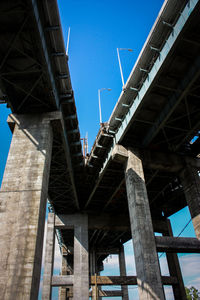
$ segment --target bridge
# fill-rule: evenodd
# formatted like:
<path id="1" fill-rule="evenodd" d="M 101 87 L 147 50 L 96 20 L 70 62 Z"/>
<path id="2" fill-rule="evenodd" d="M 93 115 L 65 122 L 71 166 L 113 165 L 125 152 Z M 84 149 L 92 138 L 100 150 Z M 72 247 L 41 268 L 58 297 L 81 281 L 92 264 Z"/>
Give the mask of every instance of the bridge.
<path id="1" fill-rule="evenodd" d="M 171 285 L 175 299 L 186 299 L 185 291 L 177 254 L 181 252 L 200 253 L 200 199 L 199 176 L 200 86 L 200 2 L 196 0 L 166 0 L 147 39 L 135 65 L 124 87 L 108 122 L 101 125 L 90 154 L 83 158 L 75 101 L 71 83 L 58 9 L 56 0 L 26 0 L 8 1 L 2 0 L 0 4 L 1 21 L 0 38 L 0 67 L 1 71 L 0 88 L 1 101 L 11 108 L 12 114 L 7 118 L 13 136 L 0 192 L 0 220 L 1 224 L 0 241 L 1 256 L 0 261 L 0 299 L 37 299 L 40 280 L 46 205 L 48 199 L 50 210 L 48 215 L 47 234 L 42 299 L 51 299 L 51 287 L 60 286 L 59 299 L 97 299 L 101 297 L 120 296 L 125 300 L 129 299 L 127 285 L 137 285 L 140 299 L 165 299 L 163 285 Z M 197 238 L 174 238 L 168 217 L 188 205 Z M 100 277 L 100 272 L 103 268 L 103 260 L 110 254 L 118 254 L 120 263 L 120 276 Z M 133 240 L 137 276 L 126 276 L 124 252 L 123 244 L 131 239 Z M 63 259 L 62 266 L 62 273 L 59 277 L 52 274 L 55 231 L 58 236 Z M 170 276 L 161 276 L 157 252 L 166 252 Z M 121 291 L 101 291 L 101 285 L 121 285 Z M 155 236 L 154 232 L 160 232 L 162 236 Z"/>

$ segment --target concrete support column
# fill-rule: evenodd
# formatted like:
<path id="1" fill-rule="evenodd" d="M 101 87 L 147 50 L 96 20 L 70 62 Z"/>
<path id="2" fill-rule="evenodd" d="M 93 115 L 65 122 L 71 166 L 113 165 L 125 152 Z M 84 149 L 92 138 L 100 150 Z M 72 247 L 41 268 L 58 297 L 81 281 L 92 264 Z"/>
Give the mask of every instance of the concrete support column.
<path id="1" fill-rule="evenodd" d="M 167 260 L 168 264 L 169 272 L 170 276 L 178 278 L 177 279 L 177 284 L 172 285 L 174 295 L 174 299 L 177 300 L 181 300 L 179 299 L 185 300 L 187 299 L 185 291 L 185 289 L 182 276 L 178 258 L 176 253 L 166 253 Z M 170 221 L 168 218 L 166 221 L 167 234 L 165 233 L 164 232 L 163 236 L 169 236 L 173 237 L 173 234 Z"/>
<path id="2" fill-rule="evenodd" d="M 124 247 L 122 244 L 119 250 L 119 264 L 120 272 L 120 276 L 126 276 L 126 267 L 125 258 Z M 122 286 L 121 287 L 123 295 L 122 298 L 124 300 L 129 300 L 128 291 L 128 286 L 124 285 Z"/>
<path id="3" fill-rule="evenodd" d="M 147 194 L 144 177 L 142 162 L 134 152 L 128 149 L 127 160 L 125 166 L 125 173 L 126 185 L 130 218 L 131 228 L 133 243 L 137 275 L 137 280 L 140 300 L 161 300 L 165 299 L 164 292 L 161 280 L 161 276 L 159 263 L 157 254 L 153 229 L 152 222 Z"/>
<path id="4" fill-rule="evenodd" d="M 69 287 L 60 287 L 59 290 L 59 300 L 70 300 L 73 298 L 69 296 L 69 295 L 73 293 L 73 289 L 70 285 Z M 62 270 L 61 275 L 72 275 L 73 273 L 71 269 L 68 264 L 67 259 L 67 255 L 63 255 L 65 254 L 65 250 L 63 251 L 62 262 Z"/>
<path id="5" fill-rule="evenodd" d="M 98 286 L 98 300 L 102 300 L 102 297 L 100 295 L 102 290 L 102 286 Z M 100 273 L 101 272 L 98 272 L 98 276 L 101 276 Z"/>
<path id="6" fill-rule="evenodd" d="M 9 300 L 14 298 L 20 300 L 37 300 L 39 287 L 41 266 L 43 242 L 45 217 L 49 175 L 53 135 L 49 119 L 42 115 L 11 115 L 9 118 L 9 123 L 13 122 L 14 131 L 3 179 L 0 195 L 0 222 L 1 226 L 0 235 L 0 299 L 5 300 Z"/>
<path id="7" fill-rule="evenodd" d="M 90 255 L 91 272 L 91 275 L 94 275 L 94 277 L 97 271 L 96 260 L 96 254 L 95 249 L 92 249 Z M 98 294 L 98 292 L 99 288 L 94 285 L 93 287 L 92 285 L 92 300 L 96 300 L 99 299 Z"/>
<path id="8" fill-rule="evenodd" d="M 195 165 L 195 159 L 192 164 L 192 162 L 187 162 L 187 166 L 182 172 L 180 175 L 181 182 L 183 186 L 183 188 L 187 202 L 190 212 L 191 215 L 194 228 L 197 238 L 200 239 L 200 181 L 198 173 L 198 169 Z"/>
<path id="9" fill-rule="evenodd" d="M 52 292 L 51 283 L 53 271 L 54 259 L 54 255 L 55 237 L 55 233 L 54 229 L 55 223 L 55 214 L 53 213 L 49 213 L 48 216 L 47 229 L 46 242 L 45 257 L 44 268 L 43 283 L 42 296 L 42 300 L 51 300 L 51 296 Z"/>
<path id="10" fill-rule="evenodd" d="M 76 300 L 88 300 L 89 298 L 89 274 L 88 251 L 88 216 L 86 215 L 80 215 L 78 220 L 77 221 L 74 225 L 74 276 L 73 295 L 73 299 Z"/>

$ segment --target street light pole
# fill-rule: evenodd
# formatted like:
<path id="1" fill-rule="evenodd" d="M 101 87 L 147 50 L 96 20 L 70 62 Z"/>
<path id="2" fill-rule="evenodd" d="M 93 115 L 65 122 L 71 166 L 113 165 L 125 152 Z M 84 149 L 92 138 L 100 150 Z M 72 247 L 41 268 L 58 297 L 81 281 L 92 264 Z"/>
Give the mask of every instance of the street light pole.
<path id="1" fill-rule="evenodd" d="M 122 85 L 123 87 L 124 85 L 124 80 L 122 68 L 121 63 L 119 52 L 119 50 L 126 50 L 130 52 L 134 51 L 133 50 L 129 48 L 117 48 L 117 52 L 119 65 L 121 75 Z"/>
<path id="2" fill-rule="evenodd" d="M 101 91 L 106 90 L 111 91 L 111 89 L 109 88 L 100 88 L 102 89 L 98 89 L 98 93 L 99 107 L 99 111 L 100 123 L 100 127 L 102 123 L 102 117 L 101 106 L 101 102 L 100 95 Z"/>
<path id="3" fill-rule="evenodd" d="M 68 56 L 69 45 L 70 33 L 70 26 L 68 30 L 67 44 L 66 51 L 66 55 Z"/>

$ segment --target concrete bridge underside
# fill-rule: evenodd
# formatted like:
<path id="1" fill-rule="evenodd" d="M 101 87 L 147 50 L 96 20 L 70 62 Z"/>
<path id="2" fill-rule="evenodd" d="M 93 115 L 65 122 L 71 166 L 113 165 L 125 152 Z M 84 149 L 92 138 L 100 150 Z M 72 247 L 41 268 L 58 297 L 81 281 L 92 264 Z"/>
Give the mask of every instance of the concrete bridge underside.
<path id="1" fill-rule="evenodd" d="M 56 0 L 46 1 L 28 0 L 6 1 L 2 0 L 0 4 L 1 13 L 0 48 L 0 65 L 1 69 L 0 88 L 1 98 L 13 111 L 7 120 L 13 135 L 0 193 L 0 220 L 1 224 L 0 241 L 1 256 L 0 269 L 0 299 L 37 299 L 40 279 L 46 205 L 47 198 L 51 206 L 48 216 L 42 299 L 51 299 L 52 287 L 60 286 L 59 299 L 83 299 L 120 296 L 124 300 L 129 299 L 127 285 L 138 285 L 139 299 L 165 299 L 163 285 L 171 285 L 175 299 L 186 299 L 185 291 L 177 254 L 181 252 L 200 253 L 200 224 L 199 149 L 200 111 L 199 99 L 200 91 L 200 4 L 199 0 L 181 1 L 169 0 L 165 2 L 107 124 L 103 124 L 97 136 L 87 161 L 83 158 L 76 109 L 65 50 Z M 174 238 L 169 219 L 170 216 L 188 205 L 197 238 Z M 110 254 L 119 254 L 120 276 L 100 276 L 103 266 L 103 260 Z M 135 256 L 136 276 L 127 276 L 123 244 L 132 238 Z M 62 273 L 59 277 L 52 274 L 54 254 L 55 230 L 58 234 L 62 257 Z M 158 252 L 166 252 L 169 271 L 169 276 L 161 276 Z M 121 291 L 104 291 L 101 286 L 121 285 Z M 155 232 L 160 232 L 162 236 L 155 236 Z"/>

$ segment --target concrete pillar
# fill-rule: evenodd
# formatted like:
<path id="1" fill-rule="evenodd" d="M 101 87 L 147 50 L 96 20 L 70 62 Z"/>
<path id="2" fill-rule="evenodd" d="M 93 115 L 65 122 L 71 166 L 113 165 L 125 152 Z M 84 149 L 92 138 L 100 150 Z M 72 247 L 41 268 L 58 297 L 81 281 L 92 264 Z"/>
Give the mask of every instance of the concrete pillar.
<path id="1" fill-rule="evenodd" d="M 97 271 L 96 260 L 96 254 L 95 249 L 92 249 L 90 255 L 91 272 L 91 275 L 95 275 Z M 96 300 L 99 299 L 98 294 L 98 289 L 99 291 L 98 287 L 94 286 L 92 286 L 92 300 Z"/>
<path id="2" fill-rule="evenodd" d="M 88 216 L 86 215 L 81 215 L 78 217 L 77 215 L 77 221 L 74 225 L 74 276 L 73 295 L 73 299 L 76 300 L 88 300 L 89 298 L 89 274 L 88 251 Z"/>
<path id="3" fill-rule="evenodd" d="M 120 276 L 126 276 L 126 267 L 125 258 L 124 247 L 122 244 L 119 250 L 119 264 L 120 272 Z M 128 286 L 124 285 L 122 286 L 121 287 L 123 295 L 122 298 L 124 300 L 129 300 L 128 291 Z"/>
<path id="4" fill-rule="evenodd" d="M 200 239 L 200 181 L 197 167 L 191 163 L 187 161 L 187 167 L 181 172 L 180 177 L 183 188 L 188 206 L 190 211 L 195 232 L 198 239 Z"/>
<path id="5" fill-rule="evenodd" d="M 60 287 L 59 290 L 59 300 L 69 300 L 73 299 L 73 298 L 69 296 L 69 295 L 73 293 L 73 289 L 70 285 L 69 287 Z M 61 275 L 72 275 L 73 273 L 71 269 L 68 264 L 67 259 L 67 255 L 63 255 L 66 254 L 65 250 L 63 251 L 62 262 L 62 270 Z"/>
<path id="6" fill-rule="evenodd" d="M 182 276 L 178 258 L 176 253 L 166 253 L 167 260 L 168 264 L 169 272 L 170 276 L 178 278 L 177 279 L 178 283 L 174 285 L 172 285 L 174 295 L 174 299 L 177 300 L 185 300 L 187 299 L 185 291 L 185 289 Z M 173 237 L 173 234 L 170 221 L 168 218 L 166 221 L 166 228 L 167 234 L 165 233 L 164 232 L 163 236 L 169 236 Z"/>
<path id="7" fill-rule="evenodd" d="M 0 235 L 0 299 L 4 300 L 17 299 L 30 300 L 37 299 L 39 287 L 43 244 L 44 229 L 49 173 L 52 145 L 52 131 L 50 121 L 43 115 L 11 115 L 10 120 L 12 119 L 15 123 L 14 131 L 3 179 L 0 195 L 0 222 L 1 226 Z"/>
<path id="8" fill-rule="evenodd" d="M 100 295 L 102 290 L 102 286 L 98 286 L 98 300 L 102 300 L 102 297 Z M 100 273 L 99 271 L 97 275 L 100 276 L 101 276 Z"/>
<path id="9" fill-rule="evenodd" d="M 164 292 L 161 280 L 161 273 L 157 254 L 150 210 L 145 183 L 142 163 L 138 156 L 130 150 L 128 150 L 128 155 L 125 167 L 125 173 L 126 185 L 130 218 L 131 228 L 133 243 L 137 275 L 137 281 L 140 300 L 161 300 L 165 299 Z"/>
<path id="10" fill-rule="evenodd" d="M 42 300 L 51 300 L 51 296 L 52 292 L 51 283 L 53 272 L 54 260 L 54 256 L 55 236 L 55 232 L 54 228 L 55 222 L 55 215 L 54 213 L 50 213 L 48 214 L 47 231 L 46 240 L 45 259 L 44 266 L 43 283 L 42 296 Z"/>

